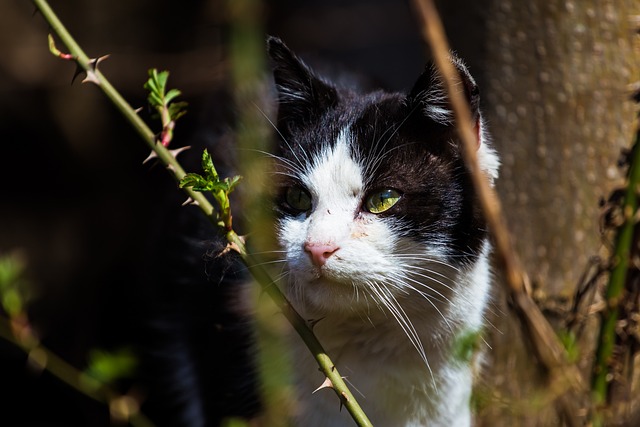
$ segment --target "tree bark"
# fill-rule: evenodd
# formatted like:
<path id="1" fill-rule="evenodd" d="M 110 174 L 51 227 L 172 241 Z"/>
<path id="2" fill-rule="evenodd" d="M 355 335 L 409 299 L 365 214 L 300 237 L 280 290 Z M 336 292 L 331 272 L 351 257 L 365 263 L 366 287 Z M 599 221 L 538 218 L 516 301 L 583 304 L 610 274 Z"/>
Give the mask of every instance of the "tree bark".
<path id="1" fill-rule="evenodd" d="M 487 75 L 487 113 L 495 143 L 502 155 L 503 166 L 498 188 L 503 197 L 509 222 L 520 254 L 532 279 L 549 292 L 572 292 L 590 256 L 598 254 L 601 243 L 598 231 L 599 199 L 621 182 L 616 163 L 621 149 L 629 146 L 632 138 L 636 108 L 630 99 L 630 84 L 639 77 L 639 56 L 633 45 L 636 34 L 630 18 L 640 12 L 640 5 L 633 1 L 529 1 L 497 0 L 491 2 L 486 37 L 487 53 L 483 69 Z"/>
<path id="2" fill-rule="evenodd" d="M 640 4 L 635 1 L 584 1 L 536 0 L 525 2 L 510 0 L 487 0 L 481 7 L 485 9 L 484 47 L 481 58 L 475 58 L 484 74 L 485 113 L 495 145 L 501 154 L 503 165 L 497 186 L 515 243 L 525 268 L 533 281 L 537 298 L 558 301 L 570 299 L 592 256 L 605 254 L 599 230 L 599 200 L 624 181 L 617 164 L 621 149 L 630 147 L 638 108 L 631 100 L 631 84 L 640 77 L 640 61 L 636 18 L 640 11 Z M 480 392 L 480 398 L 488 398 L 487 411 L 481 411 L 481 425 L 558 425 L 550 395 L 547 382 L 533 367 L 528 349 L 512 345 L 523 340 L 514 323 L 506 321 L 506 307 L 495 319 L 499 334 L 493 334 L 492 366 L 486 376 L 490 391 Z M 592 359 L 591 348 L 584 347 L 580 351 L 581 365 L 587 375 Z M 496 424 L 497 418 L 506 424 Z"/>

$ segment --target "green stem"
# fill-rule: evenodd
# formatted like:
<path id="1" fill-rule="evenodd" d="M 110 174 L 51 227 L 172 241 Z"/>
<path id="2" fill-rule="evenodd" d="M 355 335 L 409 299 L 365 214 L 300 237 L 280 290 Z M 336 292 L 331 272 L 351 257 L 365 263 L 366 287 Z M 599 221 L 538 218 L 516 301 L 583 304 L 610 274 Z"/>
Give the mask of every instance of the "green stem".
<path id="1" fill-rule="evenodd" d="M 324 375 L 330 380 L 334 390 L 358 426 L 373 426 L 347 386 L 334 364 L 306 322 L 295 310 L 273 281 L 270 276 L 257 260 L 246 250 L 244 242 L 233 230 L 227 234 L 228 241 L 237 246 L 245 264 L 246 264 L 255 280 L 260 284 L 262 288 L 271 298 L 300 336 L 314 357 Z"/>
<path id="2" fill-rule="evenodd" d="M 228 241 L 235 245 L 254 278 L 282 311 L 314 355 L 323 373 L 331 380 L 334 390 L 355 421 L 360 426 L 372 426 L 329 357 L 326 353 L 306 322 L 293 308 L 271 278 L 265 269 L 260 266 L 246 250 L 244 243 L 234 231 L 230 230 L 227 234 Z M 160 160 L 179 182 L 186 174 L 172 152 L 160 144 L 153 133 L 139 116 L 91 62 L 60 21 L 45 0 L 32 0 L 35 5 L 74 58 L 79 66 L 89 74 L 93 73 L 96 78 L 96 83 L 134 128 Z M 202 193 L 194 191 L 190 188 L 183 188 L 214 225 L 218 226 L 217 218 L 213 207 Z"/>
<path id="3" fill-rule="evenodd" d="M 75 41 L 45 0 L 32 0 L 52 29 L 69 51 L 79 67 L 89 75 L 96 77 L 94 82 L 128 121 L 160 160 L 172 173 L 176 180 L 180 181 L 186 174 L 172 152 L 157 142 L 157 137 L 130 105 L 109 82 Z M 199 205 L 201 210 L 216 224 L 213 206 L 201 193 L 189 189 L 185 189 L 189 196 Z"/>
<path id="4" fill-rule="evenodd" d="M 101 403 L 110 404 L 115 401 L 121 396 L 108 386 L 97 381 L 95 382 L 83 381 L 83 374 L 76 368 L 46 348 L 38 344 L 38 340 L 34 337 L 27 327 L 22 327 L 14 332 L 15 324 L 12 326 L 9 320 L 0 315 L 0 337 L 20 348 L 32 358 L 39 368 L 44 369 L 64 383 L 90 398 Z M 135 427 L 150 427 L 154 425 L 144 414 L 135 411 L 129 415 L 128 422 Z M 20 339 L 15 337 L 20 335 Z"/>
<path id="5" fill-rule="evenodd" d="M 636 135 L 626 191 L 622 208 L 624 222 L 617 232 L 614 256 L 614 264 L 606 290 L 605 296 L 607 307 L 603 314 L 592 384 L 594 402 L 599 406 L 605 404 L 608 396 L 610 367 L 616 340 L 616 327 L 619 317 L 619 305 L 624 293 L 636 221 L 635 217 L 638 207 L 637 193 L 640 180 L 640 128 Z"/>

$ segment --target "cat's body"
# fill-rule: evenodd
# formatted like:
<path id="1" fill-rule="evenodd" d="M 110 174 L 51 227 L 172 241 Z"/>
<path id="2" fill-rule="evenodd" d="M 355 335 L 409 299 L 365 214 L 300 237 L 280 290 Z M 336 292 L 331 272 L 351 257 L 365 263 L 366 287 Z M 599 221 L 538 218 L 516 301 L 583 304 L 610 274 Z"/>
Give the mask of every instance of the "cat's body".
<path id="1" fill-rule="evenodd" d="M 474 366 L 470 352 L 479 336 L 490 288 L 489 247 L 485 225 L 461 154 L 450 106 L 434 69 L 426 69 L 408 95 L 380 91 L 363 94 L 340 88 L 318 77 L 280 41 L 272 38 L 268 41 L 279 102 L 275 180 L 269 183 L 275 189 L 276 231 L 286 272 L 283 287 L 295 307 L 309 323 L 375 427 L 468 426 L 471 422 L 470 400 Z M 225 245 L 222 234 L 206 244 L 201 241 L 211 237 L 210 225 L 194 210 L 182 210 L 187 217 L 161 226 L 163 239 L 151 245 L 165 256 L 152 256 L 156 275 L 151 286 L 156 295 L 153 316 L 143 335 L 148 342 L 147 403 L 143 409 L 160 425 L 201 426 L 218 425 L 226 416 L 256 417 L 260 410 L 250 310 L 241 302 L 250 278 L 234 251 L 219 255 Z M 291 339 L 298 400 L 292 425 L 304 427 L 340 427 L 354 424 L 331 389 L 318 390 L 324 379 L 309 351 L 296 335 Z M 483 132 L 475 83 L 461 62 L 454 60 L 462 79 L 462 87 L 472 108 L 479 141 L 478 155 L 482 169 L 492 181 L 497 175 L 498 161 Z M 213 155 L 228 152 L 226 130 L 206 140 Z"/>
<path id="2" fill-rule="evenodd" d="M 313 329 L 376 427 L 463 426 L 471 424 L 470 402 L 473 362 L 459 350 L 473 337 L 478 338 L 489 293 L 490 278 L 486 229 L 460 150 L 448 102 L 434 69 L 426 70 L 408 95 L 379 92 L 360 95 L 319 78 L 277 39 L 270 39 L 269 46 L 279 98 L 278 131 L 280 138 L 277 194 L 278 238 L 285 255 L 288 273 L 287 294 L 302 316 L 315 324 Z M 295 369 L 298 380 L 298 397 L 301 403 L 296 425 L 315 427 L 335 427 L 353 424 L 346 411 L 339 411 L 339 399 L 328 389 L 311 394 L 324 381 L 308 351 L 297 343 Z M 478 96 L 474 81 L 459 60 L 453 60 L 461 75 L 463 88 L 472 107 L 479 140 L 478 154 L 483 171 L 493 180 L 497 176 L 498 158 L 487 143 L 478 109 Z"/>

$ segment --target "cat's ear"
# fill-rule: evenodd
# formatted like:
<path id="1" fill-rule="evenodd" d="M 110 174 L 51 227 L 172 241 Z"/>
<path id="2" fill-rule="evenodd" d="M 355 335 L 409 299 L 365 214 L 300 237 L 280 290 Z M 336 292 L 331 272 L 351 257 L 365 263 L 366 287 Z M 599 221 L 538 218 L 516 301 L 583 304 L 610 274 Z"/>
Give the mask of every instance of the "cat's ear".
<path id="1" fill-rule="evenodd" d="M 430 65 L 425 70 L 414 85 L 407 98 L 409 106 L 420 111 L 423 116 L 443 125 L 454 126 L 454 115 L 451 104 L 441 77 L 435 65 Z M 481 121 L 479 108 L 480 98 L 477 84 L 462 61 L 451 53 L 449 58 L 457 71 L 460 79 L 460 86 L 459 90 L 463 91 L 471 112 L 473 122 L 478 138 L 478 144 L 480 144 L 481 134 Z"/>
<path id="2" fill-rule="evenodd" d="M 329 108 L 337 103 L 338 98 L 336 89 L 331 85 L 320 78 L 277 37 L 269 37 L 267 41 L 268 47 L 268 53 L 272 64 L 275 83 L 278 95 L 279 108 L 278 115 L 278 122 L 291 124 L 297 122 L 306 123 L 319 116 Z"/>

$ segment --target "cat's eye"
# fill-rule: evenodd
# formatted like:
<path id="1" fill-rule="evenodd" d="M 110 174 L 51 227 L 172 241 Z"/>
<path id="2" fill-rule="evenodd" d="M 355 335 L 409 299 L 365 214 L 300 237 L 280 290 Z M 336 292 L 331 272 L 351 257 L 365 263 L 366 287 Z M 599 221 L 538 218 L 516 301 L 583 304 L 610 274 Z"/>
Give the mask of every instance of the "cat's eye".
<path id="1" fill-rule="evenodd" d="M 312 202 L 311 195 L 303 188 L 299 186 L 293 186 L 287 188 L 285 194 L 285 202 L 293 209 L 297 211 L 304 212 L 309 211 L 312 206 Z"/>
<path id="2" fill-rule="evenodd" d="M 401 198 L 401 194 L 397 191 L 393 189 L 384 189 L 372 193 L 368 196 L 365 202 L 365 206 L 368 211 L 375 214 L 378 214 L 386 211 L 393 207 Z"/>

